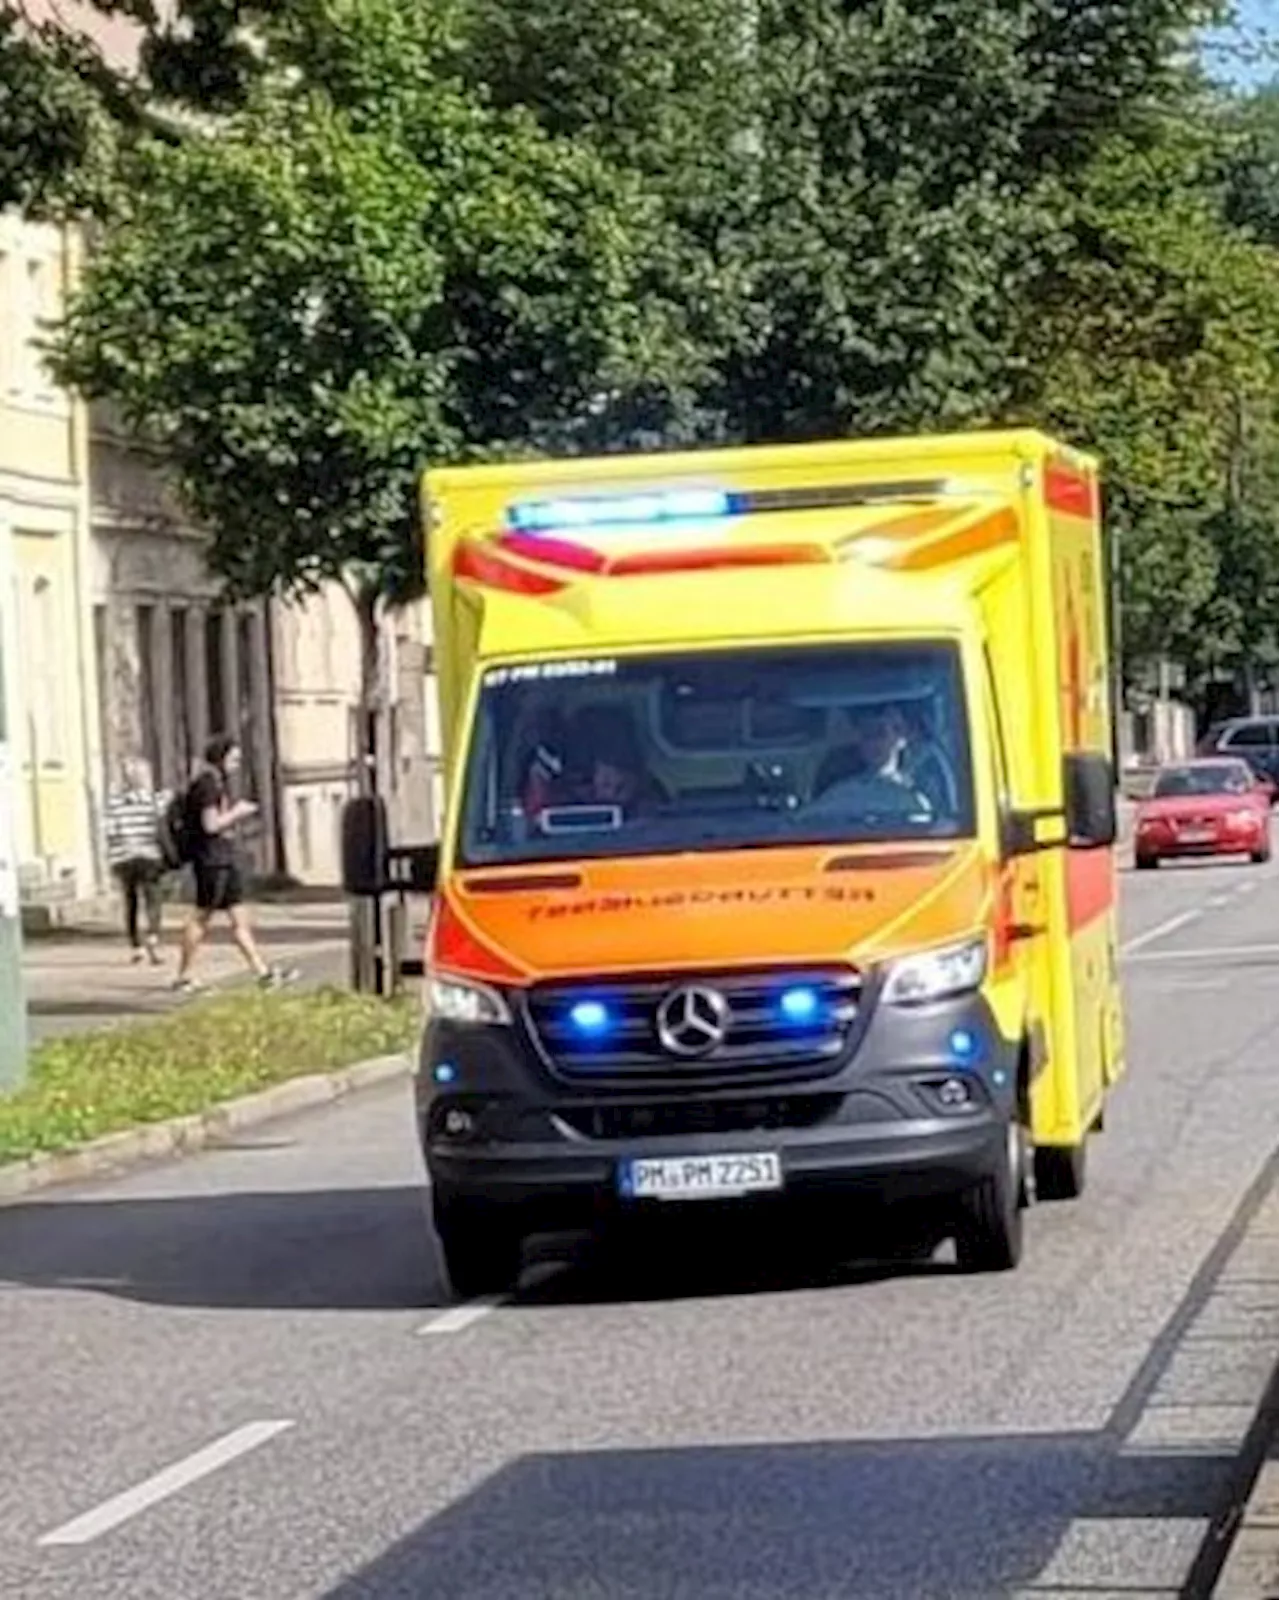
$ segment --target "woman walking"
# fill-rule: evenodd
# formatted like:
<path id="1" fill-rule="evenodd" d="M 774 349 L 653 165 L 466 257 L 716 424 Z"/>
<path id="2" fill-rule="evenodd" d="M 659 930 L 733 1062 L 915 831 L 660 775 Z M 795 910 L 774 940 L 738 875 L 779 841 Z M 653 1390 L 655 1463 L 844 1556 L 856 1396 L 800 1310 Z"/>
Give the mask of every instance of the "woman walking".
<path id="1" fill-rule="evenodd" d="M 108 796 L 105 818 L 107 860 L 122 889 L 126 931 L 135 965 L 148 958 L 153 966 L 160 966 L 161 885 L 165 867 L 160 841 L 160 828 L 168 796 L 155 790 L 147 762 L 130 758 L 122 764 L 121 782 Z M 145 935 L 141 926 L 145 915 Z"/>

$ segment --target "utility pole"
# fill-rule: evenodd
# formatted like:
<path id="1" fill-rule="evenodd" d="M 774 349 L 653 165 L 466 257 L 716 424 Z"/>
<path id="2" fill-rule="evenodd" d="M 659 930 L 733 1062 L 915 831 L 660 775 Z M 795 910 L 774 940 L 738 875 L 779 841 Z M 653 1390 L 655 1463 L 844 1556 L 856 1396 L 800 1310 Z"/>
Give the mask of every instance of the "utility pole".
<path id="1" fill-rule="evenodd" d="M 22 950 L 16 839 L 17 785 L 7 720 L 3 616 L 0 612 L 0 1091 L 16 1087 L 25 1076 L 27 1059 L 26 1012 L 21 956 Z"/>

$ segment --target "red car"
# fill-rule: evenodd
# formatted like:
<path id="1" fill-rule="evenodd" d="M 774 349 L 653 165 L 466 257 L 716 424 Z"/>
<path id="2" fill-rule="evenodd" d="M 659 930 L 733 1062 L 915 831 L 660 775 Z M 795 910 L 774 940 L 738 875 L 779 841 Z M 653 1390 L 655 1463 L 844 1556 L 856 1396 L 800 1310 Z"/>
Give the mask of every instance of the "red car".
<path id="1" fill-rule="evenodd" d="M 1154 869 L 1163 858 L 1199 856 L 1243 855 L 1260 864 L 1270 860 L 1270 792 L 1242 759 L 1220 757 L 1194 760 L 1167 766 L 1158 771 L 1151 796 L 1140 803 L 1136 814 L 1134 838 L 1135 865 L 1140 869 Z"/>

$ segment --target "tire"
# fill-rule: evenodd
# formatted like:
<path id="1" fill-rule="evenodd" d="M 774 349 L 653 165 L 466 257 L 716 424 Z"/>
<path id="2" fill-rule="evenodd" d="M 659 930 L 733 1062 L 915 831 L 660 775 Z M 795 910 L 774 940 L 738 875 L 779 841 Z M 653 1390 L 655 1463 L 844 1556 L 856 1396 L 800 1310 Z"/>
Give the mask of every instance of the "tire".
<path id="1" fill-rule="evenodd" d="M 1135 869 L 1140 871 L 1155 870 L 1159 867 L 1159 856 L 1136 855 L 1134 863 Z"/>
<path id="2" fill-rule="evenodd" d="M 1022 1256 L 1024 1199 L 1027 1189 L 1025 1175 L 1026 1153 L 1025 1130 L 1016 1122 L 1008 1124 L 1005 1159 L 999 1168 L 960 1197 L 955 1233 L 956 1257 L 961 1270 L 968 1273 L 1009 1271 L 1017 1266 Z"/>
<path id="3" fill-rule="evenodd" d="M 433 1219 L 450 1288 L 455 1299 L 468 1300 L 483 1295 L 503 1293 L 513 1288 L 518 1280 L 522 1263 L 523 1236 L 513 1220 L 481 1202 L 458 1199 L 443 1201 L 437 1196 L 433 1203 Z"/>
<path id="4" fill-rule="evenodd" d="M 1271 860 L 1271 850 L 1269 846 L 1262 849 L 1251 852 L 1250 857 L 1251 862 L 1255 865 L 1265 865 Z"/>
<path id="5" fill-rule="evenodd" d="M 1080 1144 L 1068 1147 L 1046 1146 L 1035 1151 L 1036 1194 L 1038 1199 L 1045 1201 L 1066 1201 L 1078 1198 L 1085 1189 L 1087 1171 L 1087 1142 L 1083 1140 Z"/>

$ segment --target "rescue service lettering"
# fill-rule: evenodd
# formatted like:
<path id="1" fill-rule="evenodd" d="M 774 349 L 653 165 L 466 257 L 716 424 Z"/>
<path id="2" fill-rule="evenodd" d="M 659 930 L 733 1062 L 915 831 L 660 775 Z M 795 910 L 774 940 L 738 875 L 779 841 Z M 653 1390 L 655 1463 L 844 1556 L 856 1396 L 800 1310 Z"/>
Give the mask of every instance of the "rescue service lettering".
<path id="1" fill-rule="evenodd" d="M 571 919 L 576 917 L 649 912 L 658 910 L 707 909 L 731 910 L 773 905 L 866 904 L 875 901 L 874 891 L 866 887 L 833 884 L 829 885 L 769 886 L 695 890 L 677 890 L 648 894 L 621 894 L 603 895 L 571 902 L 547 902 L 534 905 L 529 912 L 530 920 Z"/>

